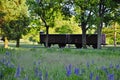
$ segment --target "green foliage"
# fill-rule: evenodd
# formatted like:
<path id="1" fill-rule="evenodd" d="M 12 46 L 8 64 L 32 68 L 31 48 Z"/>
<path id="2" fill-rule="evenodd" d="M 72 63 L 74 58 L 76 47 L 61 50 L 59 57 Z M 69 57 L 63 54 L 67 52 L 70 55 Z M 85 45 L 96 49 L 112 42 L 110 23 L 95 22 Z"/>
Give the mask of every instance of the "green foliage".
<path id="1" fill-rule="evenodd" d="M 3 18 L 5 15 L 5 13 L 1 11 L 0 12 L 0 21 L 2 17 Z"/>
<path id="2" fill-rule="evenodd" d="M 100 20 L 104 21 L 102 22 L 106 24 L 104 25 L 107 25 L 112 22 L 115 21 L 113 22 L 118 22 L 119 24 L 120 20 L 118 16 L 120 12 L 119 7 L 119 3 L 115 2 L 117 1 L 109 0 L 105 1 L 95 0 L 83 1 L 85 0 L 75 0 L 74 3 L 75 5 L 76 21 L 80 23 L 82 22 L 86 22 L 87 21 L 88 28 L 86 29 L 93 28 L 92 25 L 94 25 L 98 26 L 98 24 L 100 21 Z M 100 12 L 99 7 L 99 6 L 100 2 L 102 7 L 103 6 Z M 89 16 L 89 12 L 91 12 L 90 17 Z M 84 13 L 84 15 L 80 14 L 83 13 Z M 99 15 L 102 15 L 100 18 Z M 103 16 L 105 17 L 102 17 Z"/>
<path id="3" fill-rule="evenodd" d="M 32 13 L 36 13 L 34 15 L 38 14 L 37 15 L 41 17 L 39 18 L 43 21 L 42 22 L 45 26 L 48 25 L 51 27 L 55 26 L 54 25 L 54 20 L 57 14 L 57 10 L 58 11 L 60 6 L 57 5 L 59 5 L 59 1 L 53 0 L 41 0 L 40 2 L 30 1 L 28 1 L 29 6 L 30 4 L 29 9 L 30 9 Z"/>
<path id="4" fill-rule="evenodd" d="M 59 33 L 72 33 L 72 31 L 68 25 L 63 25 L 62 27 L 58 28 L 57 27 L 55 31 Z"/>
<path id="5" fill-rule="evenodd" d="M 26 34 L 27 30 L 28 29 L 26 29 L 29 23 L 28 12 L 28 6 L 26 4 L 26 0 L 13 0 L 5 1 L 7 0 L 2 0 L 1 2 L 0 0 L 1 5 L 0 6 L 0 12 L 5 13 L 5 14 L 2 19 L 3 23 L 2 21 L 1 27 L 1 28 L 3 32 L 3 36 L 5 36 L 9 38 L 9 39 L 13 39 L 17 41 L 16 47 L 17 45 L 19 48 L 19 41 L 22 35 L 22 34 Z"/>
<path id="6" fill-rule="evenodd" d="M 66 33 L 76 34 L 80 34 L 81 32 L 81 30 L 79 26 L 78 27 L 78 23 L 75 22 L 74 17 L 69 18 L 69 20 L 63 20 L 63 18 L 62 14 L 58 14 L 60 15 L 56 17 L 55 20 L 55 27 L 51 29 L 55 30 L 54 31 L 53 33 L 61 33 L 62 35 L 62 32 L 68 34 Z M 50 32 L 51 34 L 51 31 Z"/>
<path id="7" fill-rule="evenodd" d="M 6 1 L 7 0 L 2 0 L 1 2 L 0 0 L 1 5 L 0 6 L 0 11 L 1 13 L 5 13 L 4 17 L 3 18 L 3 19 L 5 23 L 10 21 L 13 20 L 17 19 L 17 18 L 21 16 L 19 15 L 27 15 L 28 11 L 27 13 L 28 7 L 25 2 L 27 1 L 25 0 L 18 0 L 20 1 L 16 0 L 12 0 Z"/>
<path id="8" fill-rule="evenodd" d="M 4 20 L 7 21 L 14 20 L 22 14 L 27 14 L 27 11 L 28 7 L 27 7 L 25 2 L 27 1 L 25 0 L 18 0 L 20 1 L 16 0 L 11 0 L 7 1 L 5 0 L 1 0 L 0 3 L 1 3 L 0 8 L 0 12 L 2 12 L 6 14 L 4 17 Z"/>
<path id="9" fill-rule="evenodd" d="M 2 28 L 4 32 L 4 36 L 7 36 L 9 40 L 10 39 L 15 40 L 19 38 L 21 38 L 22 34 L 26 34 L 27 32 L 27 27 L 29 23 L 29 21 L 28 17 L 27 17 L 23 15 L 24 16 L 20 16 L 17 20 L 12 20 L 9 22 L 4 23 L 2 26 Z"/>
<path id="10" fill-rule="evenodd" d="M 3 80 L 4 78 L 8 78 L 9 75 L 9 78 L 14 79 L 13 76 L 15 75 L 13 73 L 15 72 L 15 68 L 13 68 L 9 67 L 4 64 L 0 62 L 0 79 Z"/>
<path id="11" fill-rule="evenodd" d="M 117 44 L 120 44 L 120 37 L 119 39 L 120 35 L 119 36 L 120 32 L 120 25 L 116 23 L 118 25 L 114 26 L 110 27 L 110 26 L 108 27 L 104 27 L 102 32 L 106 34 L 106 40 L 107 44 L 114 44 L 114 30 L 116 33 L 116 40 Z M 113 28 L 116 27 L 116 30 Z"/>
<path id="12" fill-rule="evenodd" d="M 32 26 L 34 27 L 29 27 L 28 33 L 27 34 L 22 36 L 22 40 L 23 39 L 28 42 L 30 41 L 34 43 L 35 42 L 39 42 L 39 33 L 41 29 L 41 27 L 37 27 L 37 24 L 36 27 Z"/>
<path id="13" fill-rule="evenodd" d="M 120 18 L 118 16 L 120 12 L 119 7 L 120 9 L 119 5 L 120 5 L 118 2 L 111 0 L 107 1 L 103 4 L 105 6 L 104 13 L 104 19 L 103 20 L 106 25 L 112 24 L 110 23 L 112 22 L 116 22 L 120 23 Z M 112 3 L 111 4 L 111 2 L 112 2 Z"/>

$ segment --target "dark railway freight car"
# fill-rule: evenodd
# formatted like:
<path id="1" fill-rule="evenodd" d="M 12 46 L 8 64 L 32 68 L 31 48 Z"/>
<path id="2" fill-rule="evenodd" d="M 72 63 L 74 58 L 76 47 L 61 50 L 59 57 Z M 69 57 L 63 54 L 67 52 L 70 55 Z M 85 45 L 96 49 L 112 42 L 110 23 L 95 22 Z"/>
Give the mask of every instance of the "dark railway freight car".
<path id="1" fill-rule="evenodd" d="M 53 44 L 58 44 L 59 47 L 62 48 L 60 47 L 65 47 L 67 43 L 68 44 L 75 44 L 76 48 L 82 48 L 82 34 L 49 34 L 48 37 L 48 46 L 49 48 L 52 44 L 55 45 Z M 86 39 L 87 45 L 90 45 L 88 46 L 92 45 L 93 48 L 97 48 L 97 34 L 87 34 Z M 46 34 L 41 33 L 43 34 L 41 34 L 40 32 L 40 42 L 42 45 L 42 42 L 45 46 L 46 37 Z M 105 34 L 102 34 L 102 36 L 101 45 L 105 45 L 106 43 L 106 39 L 105 41 L 106 37 Z"/>

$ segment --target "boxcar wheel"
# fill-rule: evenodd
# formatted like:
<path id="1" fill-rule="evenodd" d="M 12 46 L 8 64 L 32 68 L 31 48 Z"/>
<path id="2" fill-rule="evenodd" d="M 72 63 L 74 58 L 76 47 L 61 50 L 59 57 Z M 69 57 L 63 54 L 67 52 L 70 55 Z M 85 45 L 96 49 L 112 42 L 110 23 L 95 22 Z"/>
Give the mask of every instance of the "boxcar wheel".
<path id="1" fill-rule="evenodd" d="M 78 48 L 82 48 L 82 44 L 75 44 L 75 47 Z"/>
<path id="2" fill-rule="evenodd" d="M 58 44 L 59 48 L 64 48 L 66 45 L 67 44 Z"/>
<path id="3" fill-rule="evenodd" d="M 52 44 L 48 43 L 48 47 L 51 47 L 51 45 Z M 44 42 L 44 46 L 47 47 L 45 43 Z"/>
<path id="4" fill-rule="evenodd" d="M 96 49 L 97 49 L 97 44 L 92 45 L 93 48 Z"/>

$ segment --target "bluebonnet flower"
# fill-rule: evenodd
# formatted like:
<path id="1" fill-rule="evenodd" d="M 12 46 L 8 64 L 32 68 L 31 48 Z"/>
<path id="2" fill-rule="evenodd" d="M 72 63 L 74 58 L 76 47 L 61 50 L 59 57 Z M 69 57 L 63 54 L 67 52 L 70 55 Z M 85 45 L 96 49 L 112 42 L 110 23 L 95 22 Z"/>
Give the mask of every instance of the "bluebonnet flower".
<path id="1" fill-rule="evenodd" d="M 40 59 L 38 62 L 38 65 L 40 65 L 41 61 L 40 63 Z"/>
<path id="2" fill-rule="evenodd" d="M 93 78 L 93 73 L 91 71 L 89 76 L 90 80 L 94 79 Z"/>
<path id="3" fill-rule="evenodd" d="M 108 74 L 108 71 L 106 67 L 104 66 L 102 66 L 102 70 L 105 71 L 106 74 Z"/>
<path id="4" fill-rule="evenodd" d="M 5 64 L 7 67 L 10 67 L 11 63 L 9 59 Z"/>
<path id="5" fill-rule="evenodd" d="M 74 71 L 74 75 L 75 73 L 78 77 L 79 73 L 79 68 L 75 68 Z"/>
<path id="6" fill-rule="evenodd" d="M 99 76 L 96 76 L 96 80 L 100 80 Z"/>
<path id="7" fill-rule="evenodd" d="M 119 69 L 120 67 L 120 65 L 118 63 L 116 66 L 116 69 Z"/>
<path id="8" fill-rule="evenodd" d="M 34 62 L 35 67 L 36 66 L 39 66 L 41 62 L 40 63 L 40 59 L 38 62 Z"/>
<path id="9" fill-rule="evenodd" d="M 45 76 L 45 80 L 48 80 L 48 72 L 46 70 Z"/>
<path id="10" fill-rule="evenodd" d="M 1 63 L 6 64 L 7 60 L 6 61 L 5 56 L 1 61 Z"/>
<path id="11" fill-rule="evenodd" d="M 38 76 L 39 75 L 39 71 L 37 67 L 34 69 L 35 76 Z"/>
<path id="12" fill-rule="evenodd" d="M 70 63 L 69 66 L 66 66 L 66 76 L 68 76 L 69 77 L 72 73 L 72 65 Z"/>
<path id="13" fill-rule="evenodd" d="M 21 73 L 21 67 L 19 65 L 16 70 L 16 72 L 14 76 L 16 78 L 20 77 Z"/>
<path id="14" fill-rule="evenodd" d="M 4 53 L 8 56 L 10 56 L 10 52 L 6 51 L 8 52 Z"/>
<path id="15" fill-rule="evenodd" d="M 113 68 L 112 62 L 109 66 L 109 68 Z"/>
<path id="16" fill-rule="evenodd" d="M 43 80 L 42 71 L 39 71 L 39 76 L 40 80 Z"/>
<path id="17" fill-rule="evenodd" d="M 114 80 L 114 74 L 108 74 L 108 80 Z"/>

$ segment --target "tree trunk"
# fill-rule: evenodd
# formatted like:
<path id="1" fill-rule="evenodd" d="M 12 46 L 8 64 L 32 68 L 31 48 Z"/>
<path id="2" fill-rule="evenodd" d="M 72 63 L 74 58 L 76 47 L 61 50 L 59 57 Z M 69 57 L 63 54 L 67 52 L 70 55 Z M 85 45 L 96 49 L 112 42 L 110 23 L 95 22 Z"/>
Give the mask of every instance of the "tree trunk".
<path id="1" fill-rule="evenodd" d="M 5 37 L 4 42 L 4 48 L 8 48 L 8 41 L 7 37 Z"/>
<path id="2" fill-rule="evenodd" d="M 49 27 L 50 26 L 46 25 L 46 37 L 45 46 L 48 47 L 48 43 L 49 31 Z"/>
<path id="3" fill-rule="evenodd" d="M 82 12 L 81 15 L 81 22 L 82 34 L 82 46 L 85 50 L 87 48 L 86 43 L 86 25 L 87 25 L 86 21 L 84 17 L 85 16 L 85 12 Z M 84 9 L 83 8 L 83 10 L 84 10 Z"/>
<path id="4" fill-rule="evenodd" d="M 83 25 L 82 30 L 82 46 L 85 50 L 87 48 L 86 43 L 86 29 L 85 25 Z"/>
<path id="5" fill-rule="evenodd" d="M 99 14 L 98 15 L 100 19 L 98 22 L 100 23 L 98 23 L 97 32 L 98 35 L 97 38 L 98 36 L 97 40 L 98 38 L 97 43 L 97 48 L 100 49 L 101 49 L 101 37 L 103 24 L 103 20 L 104 10 L 103 0 L 100 0 L 99 9 Z"/>
<path id="6" fill-rule="evenodd" d="M 117 44 L 116 43 L 116 23 L 114 21 L 113 25 L 114 29 L 114 46 L 115 48 Z"/>
<path id="7" fill-rule="evenodd" d="M 81 24 L 82 32 L 82 46 L 85 50 L 87 48 L 86 43 L 86 24 L 83 16 L 82 19 L 83 20 Z M 83 13 L 82 15 L 84 15 Z"/>
<path id="8" fill-rule="evenodd" d="M 46 29 L 46 35 L 45 46 L 48 47 L 48 43 L 49 31 L 49 27 L 44 17 L 42 16 L 40 16 L 45 25 Z"/>
<path id="9" fill-rule="evenodd" d="M 16 41 L 16 47 L 20 47 L 20 38 L 17 38 Z"/>
<path id="10" fill-rule="evenodd" d="M 102 22 L 98 25 L 97 30 L 97 48 L 100 49 L 101 49 L 101 34 L 102 26 Z"/>

